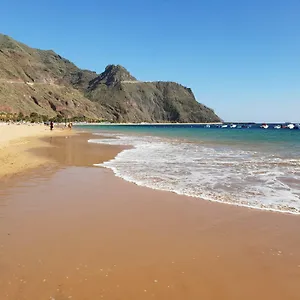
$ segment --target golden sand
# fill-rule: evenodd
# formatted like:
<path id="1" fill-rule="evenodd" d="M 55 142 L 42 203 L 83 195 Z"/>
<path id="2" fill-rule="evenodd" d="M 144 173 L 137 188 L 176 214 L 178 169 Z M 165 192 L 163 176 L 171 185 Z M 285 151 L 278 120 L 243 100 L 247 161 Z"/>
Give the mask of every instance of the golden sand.
<path id="1" fill-rule="evenodd" d="M 0 299 L 45 299 L 66 300 L 123 299 L 127 300 L 143 299 L 174 300 L 223 299 L 227 300 L 254 299 L 299 299 L 300 291 L 300 220 L 298 216 L 260 211 L 220 204 L 139 187 L 114 176 L 110 170 L 90 166 L 113 157 L 123 149 L 86 143 L 88 135 L 79 136 L 44 138 L 44 143 L 51 143 L 53 151 L 46 147 L 30 151 L 31 155 L 56 161 L 55 166 L 27 172 L 16 181 L 8 181 L 0 187 Z"/>
<path id="2" fill-rule="evenodd" d="M 33 124 L 21 125 L 12 124 L 8 125 L 1 123 L 0 126 L 0 177 L 3 180 L 10 176 L 44 164 L 45 162 L 49 162 L 49 159 L 45 160 L 44 158 L 29 154 L 28 150 L 36 147 L 49 146 L 37 138 L 39 137 L 51 137 L 59 135 L 70 135 L 72 131 L 55 128 L 51 132 L 48 127 L 44 125 Z"/>

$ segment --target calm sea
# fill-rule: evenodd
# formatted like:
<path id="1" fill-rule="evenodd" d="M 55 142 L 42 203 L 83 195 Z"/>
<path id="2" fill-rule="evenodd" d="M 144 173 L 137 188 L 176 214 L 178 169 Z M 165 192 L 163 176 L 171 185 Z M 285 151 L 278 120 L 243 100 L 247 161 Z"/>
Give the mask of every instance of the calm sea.
<path id="1" fill-rule="evenodd" d="M 155 189 L 171 191 L 181 194 L 192 196 L 207 200 L 263 209 L 294 213 L 300 213 L 300 130 L 281 129 L 275 130 L 271 125 L 269 129 L 262 129 L 257 126 L 249 128 L 208 128 L 198 125 L 91 125 L 79 127 L 94 133 L 94 138 L 88 142 L 115 145 L 132 145 L 133 148 L 122 152 L 114 159 L 99 165 L 113 170 L 116 175 L 126 180 L 137 184 Z M 97 138 L 97 134 L 106 138 Z"/>

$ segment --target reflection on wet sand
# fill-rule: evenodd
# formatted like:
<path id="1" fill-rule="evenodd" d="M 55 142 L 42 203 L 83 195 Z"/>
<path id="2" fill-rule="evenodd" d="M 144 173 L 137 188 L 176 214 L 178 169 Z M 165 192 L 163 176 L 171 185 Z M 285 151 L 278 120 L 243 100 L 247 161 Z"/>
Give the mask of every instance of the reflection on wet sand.
<path id="1" fill-rule="evenodd" d="M 68 166 L 92 166 L 96 163 L 100 163 L 114 158 L 117 154 L 125 148 L 121 146 L 114 147 L 106 145 L 100 147 L 97 145 L 86 142 L 91 136 L 91 134 L 85 133 L 69 136 L 65 136 L 48 137 L 41 139 L 47 143 L 52 147 L 47 147 L 32 149 L 31 151 L 37 155 L 41 155 L 46 157 L 59 163 L 59 165 Z"/>

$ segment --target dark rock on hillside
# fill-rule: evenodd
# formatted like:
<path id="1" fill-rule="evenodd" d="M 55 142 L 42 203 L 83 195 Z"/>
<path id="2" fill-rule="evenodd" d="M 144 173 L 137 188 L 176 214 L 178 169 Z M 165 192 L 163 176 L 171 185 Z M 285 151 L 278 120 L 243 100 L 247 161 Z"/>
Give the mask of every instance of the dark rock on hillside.
<path id="1" fill-rule="evenodd" d="M 89 84 L 88 90 L 92 90 L 96 89 L 98 85 L 103 84 L 107 85 L 108 86 L 113 86 L 121 82 L 126 81 L 131 81 L 129 82 L 136 81 L 136 80 L 125 68 L 119 65 L 115 66 L 116 65 L 108 65 L 105 69 L 105 71 L 98 76 L 92 80 L 90 82 L 90 86 Z"/>
<path id="2" fill-rule="evenodd" d="M 179 84 L 172 82 L 145 82 L 137 81 L 127 70 L 120 66 L 109 65 L 104 72 L 92 81 L 87 91 L 86 96 L 93 101 L 101 104 L 112 117 L 113 120 L 120 122 L 217 122 L 221 120 L 216 116 L 212 110 L 197 102 L 191 90 Z"/>

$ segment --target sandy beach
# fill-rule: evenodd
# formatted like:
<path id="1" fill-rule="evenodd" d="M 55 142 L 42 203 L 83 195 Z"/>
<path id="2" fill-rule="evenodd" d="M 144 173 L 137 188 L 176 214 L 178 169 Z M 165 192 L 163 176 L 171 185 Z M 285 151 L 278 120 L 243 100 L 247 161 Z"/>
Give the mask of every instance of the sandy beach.
<path id="1" fill-rule="evenodd" d="M 82 300 L 103 299 L 179 299 L 197 300 L 202 299 L 279 299 L 300 299 L 300 218 L 296 215 L 268 212 L 226 205 L 139 187 L 114 176 L 112 171 L 92 165 L 115 157 L 123 148 L 108 145 L 88 144 L 89 134 L 66 135 L 62 133 L 54 135 L 41 128 L 32 134 L 34 140 L 25 134 L 9 140 L 1 149 L 1 165 L 5 156 L 8 163 L 12 161 L 9 153 L 19 153 L 19 159 L 39 162 L 30 165 L 25 172 L 20 173 L 21 167 L 15 168 L 13 172 L 6 168 L 5 174 L 19 173 L 19 176 L 10 176 L 0 182 L 0 299 Z M 21 145 L 27 145 L 21 153 Z"/>
<path id="2" fill-rule="evenodd" d="M 66 129 L 64 130 L 56 127 L 53 131 L 50 131 L 48 126 L 37 124 L 21 124 L 23 125 L 0 123 L 0 178 L 3 180 L 13 175 L 41 165 L 46 162 L 50 162 L 49 158 L 45 159 L 30 154 L 29 149 L 45 146 L 51 146 L 47 143 L 43 143 L 38 137 L 50 137 L 62 135 L 69 135 L 74 133 Z"/>

